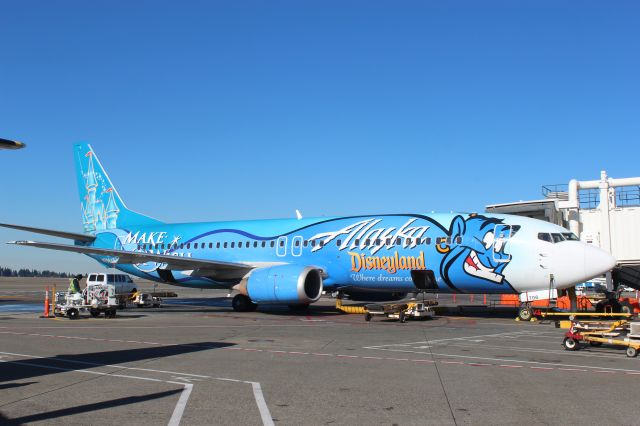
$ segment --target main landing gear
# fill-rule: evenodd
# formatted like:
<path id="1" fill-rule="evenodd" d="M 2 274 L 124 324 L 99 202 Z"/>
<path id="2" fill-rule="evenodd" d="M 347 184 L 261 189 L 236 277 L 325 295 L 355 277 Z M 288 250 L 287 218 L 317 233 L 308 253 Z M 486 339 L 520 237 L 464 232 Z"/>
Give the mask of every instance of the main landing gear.
<path id="1" fill-rule="evenodd" d="M 232 302 L 232 307 L 234 311 L 239 312 L 251 312 L 256 310 L 258 305 L 252 302 L 248 296 L 242 294 L 238 294 L 233 297 Z"/>

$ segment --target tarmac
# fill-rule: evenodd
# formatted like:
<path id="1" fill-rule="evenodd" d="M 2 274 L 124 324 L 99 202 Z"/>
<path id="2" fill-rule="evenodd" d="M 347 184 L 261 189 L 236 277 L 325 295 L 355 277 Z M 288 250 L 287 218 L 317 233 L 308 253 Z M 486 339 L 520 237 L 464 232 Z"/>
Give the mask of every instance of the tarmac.
<path id="1" fill-rule="evenodd" d="M 605 346 L 566 352 L 561 345 L 564 331 L 548 323 L 515 322 L 513 313 L 503 315 L 477 309 L 465 310 L 465 315 L 437 315 L 433 320 L 400 322 L 377 318 L 365 323 L 363 316 L 337 313 L 332 299 L 324 299 L 304 313 L 294 314 L 284 308 L 260 307 L 257 312 L 235 313 L 225 292 L 160 286 L 158 290 L 173 290 L 181 296 L 160 308 L 125 309 L 116 318 L 40 319 L 44 287 L 56 280 L 32 279 L 0 279 L 0 424 L 75 424 L 294 425 L 394 425 L 637 424 L 636 402 L 640 384 L 640 359 L 626 357 L 623 349 Z M 58 290 L 66 288 L 66 280 L 59 280 Z M 151 289 L 150 282 L 138 288 Z"/>

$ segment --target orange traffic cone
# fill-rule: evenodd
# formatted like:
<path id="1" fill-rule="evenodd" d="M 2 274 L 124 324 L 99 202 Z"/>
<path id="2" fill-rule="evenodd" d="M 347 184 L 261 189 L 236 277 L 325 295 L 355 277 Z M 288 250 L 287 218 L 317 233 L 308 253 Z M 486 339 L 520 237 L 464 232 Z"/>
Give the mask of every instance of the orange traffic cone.
<path id="1" fill-rule="evenodd" d="M 50 307 L 49 292 L 49 287 L 46 287 L 45 293 L 44 312 L 44 318 L 49 318 Z"/>

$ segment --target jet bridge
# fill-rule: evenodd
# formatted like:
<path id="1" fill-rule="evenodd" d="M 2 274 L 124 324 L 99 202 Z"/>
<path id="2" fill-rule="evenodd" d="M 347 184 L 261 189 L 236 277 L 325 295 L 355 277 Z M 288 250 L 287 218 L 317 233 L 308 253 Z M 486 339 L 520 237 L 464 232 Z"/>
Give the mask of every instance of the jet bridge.
<path id="1" fill-rule="evenodd" d="M 609 251 L 617 261 L 617 266 L 607 278 L 608 286 L 620 284 L 640 290 L 640 177 L 617 179 L 610 178 L 603 170 L 599 180 L 584 181 L 572 180 L 567 184 L 542 186 L 543 199 L 491 205 L 486 206 L 486 212 L 520 215 L 545 220 L 569 229 L 583 241 Z"/>

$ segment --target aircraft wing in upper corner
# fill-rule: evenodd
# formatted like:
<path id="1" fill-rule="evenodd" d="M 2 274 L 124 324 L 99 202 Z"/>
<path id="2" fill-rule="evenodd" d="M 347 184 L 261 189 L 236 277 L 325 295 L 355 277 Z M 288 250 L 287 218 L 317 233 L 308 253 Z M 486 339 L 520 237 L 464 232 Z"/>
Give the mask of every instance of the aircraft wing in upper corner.
<path id="1" fill-rule="evenodd" d="M 112 264 L 137 264 L 151 262 L 161 264 L 160 270 L 193 271 L 192 275 L 205 276 L 215 280 L 225 281 L 242 279 L 250 271 L 256 267 L 245 264 L 194 258 L 174 256 L 172 255 L 99 248 L 86 246 L 28 241 L 12 241 L 7 244 L 11 244 L 80 253 L 90 255 L 98 256 L 102 262 Z"/>

